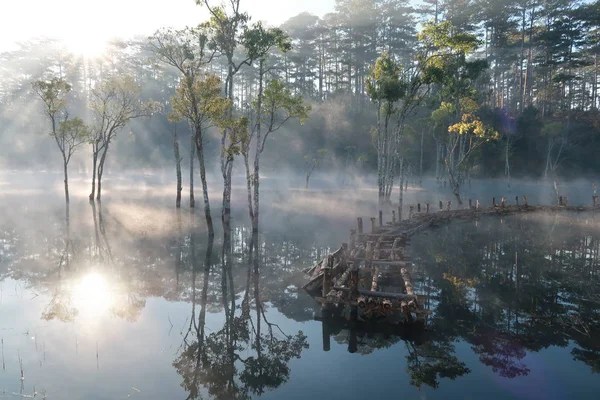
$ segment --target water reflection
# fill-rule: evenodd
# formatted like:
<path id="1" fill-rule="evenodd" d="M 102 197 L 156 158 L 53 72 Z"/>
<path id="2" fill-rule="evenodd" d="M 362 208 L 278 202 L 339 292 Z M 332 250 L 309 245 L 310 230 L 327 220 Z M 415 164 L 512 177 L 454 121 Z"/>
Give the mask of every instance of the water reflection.
<path id="1" fill-rule="evenodd" d="M 571 353 L 574 359 L 585 363 L 599 373 L 600 351 L 600 291 L 598 271 L 600 248 L 600 225 L 590 215 L 556 215 L 552 216 L 516 216 L 501 220 L 492 218 L 472 223 L 455 223 L 414 239 L 412 246 L 417 272 L 420 276 L 420 290 L 430 295 L 429 307 L 434 311 L 428 322 L 428 329 L 445 339 L 444 353 L 453 354 L 454 350 L 448 346 L 449 341 L 463 341 L 469 344 L 481 362 L 502 377 L 511 378 L 527 375 L 532 371 L 524 360 L 528 352 L 535 352 L 554 346 L 562 347 L 573 346 Z"/>
<path id="2" fill-rule="evenodd" d="M 13 279 L 34 291 L 43 305 L 25 325 L 36 326 L 40 318 L 64 331 L 80 323 L 97 336 L 85 338 L 79 326 L 71 333 L 69 347 L 57 348 L 69 365 L 73 360 L 67 350 L 80 340 L 88 346 L 96 370 L 96 344 L 100 342 L 100 371 L 111 365 L 110 346 L 121 352 L 118 342 L 127 340 L 131 370 L 124 375 L 148 374 L 159 365 L 142 365 L 136 358 L 154 359 L 157 346 L 130 347 L 165 328 L 168 343 L 159 342 L 165 382 L 176 386 L 167 394 L 143 394 L 153 398 L 190 398 L 244 398 L 285 395 L 286 385 L 297 388 L 317 380 L 315 362 L 331 356 L 335 364 L 326 380 L 333 386 L 341 374 L 347 374 L 385 353 L 390 358 L 377 368 L 394 370 L 399 382 L 391 382 L 384 396 L 393 397 L 401 390 L 428 390 L 427 397 L 449 397 L 446 391 L 452 379 L 464 383 L 484 370 L 508 381 L 530 380 L 541 369 L 529 356 L 550 349 L 565 349 L 553 362 L 563 368 L 600 372 L 600 288 L 599 284 L 600 232 L 598 221 L 589 216 L 532 216 L 459 222 L 437 228 L 412 239 L 413 280 L 416 292 L 428 295 L 427 308 L 433 311 L 422 330 L 393 327 L 353 324 L 341 318 L 314 319 L 319 305 L 300 289 L 305 279 L 301 271 L 322 257 L 344 238 L 336 235 L 331 242 L 316 239 L 312 232 L 288 226 L 272 226 L 257 235 L 242 224 L 230 226 L 213 239 L 202 232 L 202 219 L 185 210 L 173 211 L 164 230 L 146 228 L 146 217 L 120 216 L 117 206 L 86 204 L 83 208 L 71 207 L 68 225 L 62 214 L 50 223 L 33 226 L 24 223 L 0 226 L 0 273 L 3 279 Z M 370 391 L 381 387 L 376 378 L 382 371 L 363 371 L 365 382 Z M 19 348 L 27 361 L 26 348 L 3 334 L 7 353 Z M 48 380 L 58 381 L 56 370 L 44 371 Z M 598 387 L 591 380 L 580 382 L 583 389 Z M 78 398 L 103 398 L 85 393 Z M 117 378 L 101 381 L 110 387 Z M 320 394 L 335 390 L 328 386 Z M 120 331 L 110 331 L 117 323 Z M 55 397 L 65 394 L 55 389 Z M 334 389 L 341 395 L 341 384 Z"/>
<path id="3" fill-rule="evenodd" d="M 206 307 L 208 297 L 207 293 L 211 276 L 213 241 L 209 239 L 203 271 L 203 282 L 200 295 L 199 314 L 196 324 L 196 274 L 194 273 L 191 323 L 183 341 L 182 349 L 173 365 L 183 379 L 182 385 L 189 394 L 188 399 L 201 398 L 202 387 L 212 398 L 223 399 L 246 399 L 276 388 L 288 380 L 290 373 L 288 362 L 293 358 L 299 358 L 302 350 L 308 347 L 306 336 L 300 331 L 293 335 L 288 335 L 276 324 L 269 322 L 260 293 L 260 257 L 258 235 L 254 232 L 249 245 L 250 252 L 245 287 L 242 293 L 238 295 L 233 278 L 233 249 L 231 245 L 231 231 L 225 228 L 220 270 L 213 275 L 221 281 L 221 302 L 224 312 L 225 322 L 221 328 L 206 335 L 205 326 Z M 193 272 L 198 269 L 195 263 L 196 257 L 191 255 Z M 194 247 L 194 234 L 190 236 L 192 248 Z"/>

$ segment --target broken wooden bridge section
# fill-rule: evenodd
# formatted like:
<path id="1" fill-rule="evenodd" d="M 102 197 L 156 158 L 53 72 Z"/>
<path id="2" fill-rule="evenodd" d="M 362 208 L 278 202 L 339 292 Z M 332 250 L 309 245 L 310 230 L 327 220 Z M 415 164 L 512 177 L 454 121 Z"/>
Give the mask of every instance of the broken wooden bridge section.
<path id="1" fill-rule="evenodd" d="M 381 320 L 398 323 L 407 323 L 424 320 L 431 311 L 424 307 L 426 296 L 415 293 L 412 276 L 410 252 L 410 241 L 412 236 L 430 227 L 458 219 L 470 219 L 493 215 L 502 216 L 521 213 L 570 211 L 575 212 L 599 211 L 598 198 L 594 193 L 593 206 L 568 206 L 566 198 L 559 198 L 559 204 L 554 206 L 529 206 L 524 195 L 520 204 L 517 196 L 514 205 L 508 205 L 504 197 L 497 205 L 496 198 L 492 199 L 492 207 L 481 208 L 478 200 L 474 203 L 470 200 L 468 208 L 451 210 L 451 200 L 445 203 L 439 202 L 440 211 L 434 212 L 429 204 L 425 205 L 410 206 L 408 219 L 396 221 L 396 212 L 392 210 L 392 221 L 384 223 L 383 212 L 379 211 L 378 217 L 370 218 L 370 232 L 364 232 L 364 218 L 357 218 L 357 228 L 351 230 L 349 243 L 343 243 L 339 249 L 322 260 L 305 272 L 310 276 L 303 288 L 323 305 L 324 315 L 330 315 L 332 310 L 337 309 L 339 315 L 340 309 L 350 309 L 350 319 L 366 321 Z M 398 216 L 403 215 L 399 206 Z"/>

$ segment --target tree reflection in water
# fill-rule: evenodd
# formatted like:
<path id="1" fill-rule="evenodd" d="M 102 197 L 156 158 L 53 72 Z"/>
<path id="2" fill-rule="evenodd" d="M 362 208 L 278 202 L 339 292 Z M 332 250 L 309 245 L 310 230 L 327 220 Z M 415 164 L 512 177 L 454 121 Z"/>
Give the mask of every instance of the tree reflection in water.
<path id="1" fill-rule="evenodd" d="M 159 208 L 146 207 L 153 213 L 163 211 L 167 217 L 164 230 L 147 229 L 144 218 L 132 216 L 130 207 L 120 214 L 117 205 L 97 205 L 72 206 L 68 220 L 63 218 L 38 226 L 5 224 L 0 231 L 0 277 L 20 281 L 49 299 L 41 317 L 49 320 L 80 321 L 89 311 L 75 297 L 73 288 L 82 282 L 111 297 L 107 303 L 111 314 L 132 321 L 137 320 L 149 297 L 191 304 L 181 347 L 173 363 L 190 398 L 199 398 L 203 392 L 217 398 L 247 398 L 278 387 L 290 378 L 289 364 L 308 346 L 303 332 L 283 332 L 270 320 L 268 307 L 274 307 L 284 317 L 302 322 L 311 320 L 319 305 L 299 289 L 305 281 L 301 272 L 332 249 L 317 246 L 305 231 L 275 226 L 257 236 L 243 225 L 227 229 L 222 242 L 208 239 L 194 215 L 183 210 L 171 214 Z M 423 331 L 388 331 L 379 328 L 349 325 L 334 321 L 324 322 L 324 333 L 358 355 L 402 348 L 412 386 L 437 388 L 445 377 L 452 379 L 471 373 L 463 358 L 466 348 L 456 343 L 467 343 L 482 365 L 505 378 L 525 376 L 536 369 L 527 363 L 527 354 L 551 347 L 569 348 L 574 362 L 582 362 L 595 372 L 600 372 L 600 294 L 598 268 L 600 257 L 600 230 L 598 221 L 587 215 L 532 215 L 453 223 L 412 238 L 413 279 L 416 292 L 428 295 L 427 306 L 432 312 Z M 222 314 L 224 322 L 216 329 L 205 322 L 210 314 Z M 142 228 L 134 226 L 132 220 L 139 220 Z"/>
<path id="2" fill-rule="evenodd" d="M 278 326 L 268 320 L 260 294 L 260 258 L 258 234 L 254 233 L 251 241 L 249 259 L 247 263 L 247 277 L 240 304 L 235 303 L 237 299 L 232 270 L 234 266 L 231 241 L 231 229 L 225 229 L 220 264 L 221 302 L 224 310 L 225 322 L 221 329 L 206 335 L 205 330 L 205 321 L 209 282 L 211 275 L 213 243 L 210 239 L 205 255 L 203 281 L 200 299 L 200 312 L 196 322 L 195 312 L 196 302 L 194 297 L 192 303 L 192 322 L 189 331 L 185 336 L 182 350 L 173 364 L 177 371 L 183 378 L 182 385 L 189 394 L 188 399 L 200 398 L 201 387 L 205 388 L 212 397 L 220 399 L 239 399 L 250 398 L 251 394 L 257 395 L 276 388 L 288 380 L 290 373 L 288 364 L 291 359 L 300 357 L 302 350 L 308 347 L 306 336 L 300 331 L 293 336 L 285 334 Z M 192 268 L 196 272 L 195 256 L 192 255 Z M 191 239 L 193 244 L 195 234 L 191 234 Z M 219 274 L 215 273 L 214 279 L 219 279 Z M 194 291 L 196 279 L 193 279 Z"/>
<path id="3" fill-rule="evenodd" d="M 503 377 L 510 378 L 526 375 L 531 371 L 523 361 L 528 351 L 535 352 L 551 346 L 567 347 L 571 342 L 576 344 L 572 352 L 574 358 L 588 364 L 594 372 L 599 372 L 600 348 L 600 290 L 598 272 L 600 248 L 600 225 L 589 215 L 560 215 L 551 216 L 533 215 L 524 217 L 515 216 L 504 219 L 487 218 L 477 222 L 454 223 L 413 239 L 412 248 L 416 275 L 420 275 L 419 290 L 430 295 L 429 307 L 434 311 L 428 322 L 428 329 L 452 341 L 461 340 L 469 343 L 481 362 Z M 435 387 L 435 383 L 425 379 L 424 383 Z M 445 353 L 452 354 L 454 349 L 446 348 Z"/>

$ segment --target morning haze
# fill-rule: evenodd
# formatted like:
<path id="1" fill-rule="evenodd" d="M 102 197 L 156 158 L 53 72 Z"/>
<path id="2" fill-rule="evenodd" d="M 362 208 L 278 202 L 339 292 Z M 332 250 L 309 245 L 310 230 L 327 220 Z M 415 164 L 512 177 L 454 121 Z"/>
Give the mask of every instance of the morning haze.
<path id="1" fill-rule="evenodd" d="M 600 1 L 543 0 L 310 0 L 298 3 L 269 0 L 108 0 L 101 2 L 26 0 L 0 5 L 0 335 L 2 363 L 0 387 L 6 397 L 86 399 L 363 399 L 367 398 L 448 399 L 593 399 L 600 388 L 600 203 L 598 195 L 600 140 Z"/>

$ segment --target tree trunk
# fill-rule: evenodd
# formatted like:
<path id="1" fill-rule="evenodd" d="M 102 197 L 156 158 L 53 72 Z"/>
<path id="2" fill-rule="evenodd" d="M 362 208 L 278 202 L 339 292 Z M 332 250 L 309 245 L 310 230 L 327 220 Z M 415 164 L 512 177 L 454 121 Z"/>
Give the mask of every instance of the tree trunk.
<path id="1" fill-rule="evenodd" d="M 190 184 L 189 182 L 190 193 L 189 197 L 190 201 L 190 208 L 195 208 L 194 187 L 194 158 L 195 142 L 196 142 L 195 138 L 196 134 L 192 131 L 190 138 L 190 169 L 189 174 L 190 172 Z"/>
<path id="2" fill-rule="evenodd" d="M 92 185 L 91 192 L 89 196 L 89 201 L 93 201 L 95 197 L 96 183 L 97 163 L 98 152 L 97 149 L 97 145 L 94 145 L 93 154 L 93 165 L 92 172 L 93 170 Z"/>
<path id="3" fill-rule="evenodd" d="M 63 153 L 63 157 L 64 177 L 64 182 L 65 198 L 67 204 L 70 200 L 69 195 L 68 176 L 68 163 Z"/>
<path id="4" fill-rule="evenodd" d="M 176 126 L 175 125 L 173 136 L 173 144 L 174 154 L 176 166 L 177 184 L 176 195 L 176 208 L 180 208 L 181 204 L 182 181 L 181 166 L 181 162 L 182 160 L 180 156 L 179 144 L 177 136 Z"/>
<path id="5" fill-rule="evenodd" d="M 248 154 L 244 154 L 244 162 L 246 173 L 247 193 L 249 212 L 250 219 L 254 227 L 254 221 L 253 200 L 252 189 L 253 177 L 251 176 L 249 164 L 249 158 Z"/>
<path id="6" fill-rule="evenodd" d="M 206 170 L 204 158 L 204 152 L 202 140 L 202 135 L 197 135 L 196 142 L 196 153 L 198 158 L 200 174 L 201 181 L 203 193 L 204 209 L 208 232 L 209 232 L 209 237 L 214 237 L 214 229 L 213 225 L 211 212 L 209 199 L 208 188 L 206 178 Z"/>
<path id="7" fill-rule="evenodd" d="M 231 194 L 232 178 L 233 158 L 229 158 L 225 167 L 224 182 L 223 196 L 222 203 L 222 220 L 223 226 L 230 226 L 231 204 Z"/>
<path id="8" fill-rule="evenodd" d="M 263 94 L 264 61 L 264 60 L 260 58 L 259 67 L 259 89 L 257 99 L 257 112 L 258 116 L 256 132 L 256 146 L 254 164 L 254 172 L 252 177 L 252 181 L 254 192 L 253 197 L 253 205 L 254 209 L 250 214 L 252 225 L 253 233 L 258 232 L 259 216 L 259 184 L 260 186 L 259 177 L 260 155 L 264 149 L 263 146 L 264 146 L 261 129 L 262 102 Z"/>
<path id="9" fill-rule="evenodd" d="M 510 142 L 510 138 L 511 137 L 507 136 L 505 150 L 505 175 L 507 179 L 508 187 L 510 190 L 511 186 L 511 182 L 510 167 L 509 158 Z"/>
<path id="10" fill-rule="evenodd" d="M 110 145 L 106 144 L 103 150 L 103 152 L 100 161 L 98 165 L 97 182 L 97 193 L 96 200 L 101 200 L 101 183 L 103 174 L 104 166 L 109 146 Z"/>
<path id="11" fill-rule="evenodd" d="M 421 133 L 420 148 L 420 153 L 419 172 L 419 185 L 422 186 L 423 174 L 423 154 L 424 136 L 424 132 L 422 129 Z"/>

